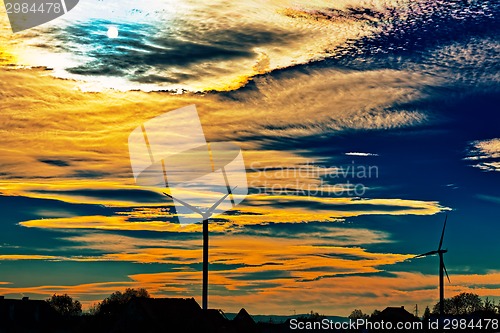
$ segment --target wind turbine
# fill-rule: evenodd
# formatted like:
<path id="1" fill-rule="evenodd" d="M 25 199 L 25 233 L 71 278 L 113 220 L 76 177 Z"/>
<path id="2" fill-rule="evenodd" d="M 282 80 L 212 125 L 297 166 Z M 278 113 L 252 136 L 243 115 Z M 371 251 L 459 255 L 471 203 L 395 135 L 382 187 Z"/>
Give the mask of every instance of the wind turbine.
<path id="1" fill-rule="evenodd" d="M 445 266 L 444 261 L 443 255 L 449 251 L 442 248 L 445 231 L 447 219 L 448 215 L 446 215 L 442 232 L 438 248 L 437 250 L 432 251 L 422 254 L 415 256 L 414 258 L 424 257 L 433 255 L 438 254 L 440 261 L 439 267 L 440 299 L 440 315 L 443 316 L 444 314 L 444 273 L 445 273 L 449 282 L 451 282 L 447 271 Z"/>
<path id="2" fill-rule="evenodd" d="M 208 257 L 209 241 L 208 222 L 210 218 L 213 214 L 216 208 L 233 192 L 236 187 L 235 187 L 227 193 L 211 206 L 208 210 L 204 212 L 194 206 L 189 204 L 182 200 L 174 197 L 168 193 L 164 193 L 165 195 L 178 202 L 190 210 L 201 215 L 203 222 L 203 278 L 202 301 L 202 309 L 206 311 L 208 308 Z"/>
<path id="3" fill-rule="evenodd" d="M 131 166 L 136 184 L 141 186 L 163 188 L 169 188 L 169 193 L 163 193 L 174 201 L 176 207 L 184 211 L 184 207 L 202 217 L 203 223 L 203 309 L 207 310 L 208 296 L 208 222 L 211 217 L 222 212 L 233 208 L 244 200 L 248 192 L 248 184 L 246 174 L 246 169 L 241 149 L 233 143 L 227 142 L 218 142 L 208 143 L 204 134 L 200 118 L 195 105 L 189 105 L 163 114 L 148 120 L 135 128 L 129 135 L 128 144 Z M 216 193 L 223 189 L 223 196 L 209 208 L 205 205 L 206 191 L 211 188 Z M 189 224 L 194 223 L 191 214 L 177 214 L 177 219 L 180 224 Z M 205 192 L 199 195 L 192 195 L 202 190 Z"/>

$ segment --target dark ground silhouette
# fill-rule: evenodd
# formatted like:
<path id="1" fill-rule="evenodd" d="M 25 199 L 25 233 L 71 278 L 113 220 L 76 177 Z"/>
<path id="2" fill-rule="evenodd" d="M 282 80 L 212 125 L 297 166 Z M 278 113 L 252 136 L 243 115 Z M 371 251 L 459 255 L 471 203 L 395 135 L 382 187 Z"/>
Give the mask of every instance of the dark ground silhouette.
<path id="1" fill-rule="evenodd" d="M 381 311 L 376 310 L 369 316 L 358 309 L 354 310 L 348 318 L 328 317 L 312 312 L 306 315 L 294 316 L 280 322 L 266 321 L 257 323 L 243 307 L 235 317 L 230 320 L 221 310 L 211 309 L 204 311 L 193 298 L 151 298 L 146 290 L 127 289 L 124 293 L 115 292 L 93 308 L 90 313 L 81 314 L 81 304 L 67 295 L 55 295 L 46 300 L 14 299 L 6 299 L 0 295 L 0 333 L 127 333 L 131 332 L 152 333 L 160 332 L 205 333 L 273 333 L 305 331 L 312 332 L 440 332 L 439 325 L 445 325 L 446 332 L 500 332 L 500 306 L 489 300 L 483 301 L 476 294 L 464 293 L 445 300 L 446 315 L 441 318 L 438 314 L 439 304 L 435 304 L 433 314 L 427 307 L 422 318 L 417 317 L 402 307 L 388 307 Z"/>

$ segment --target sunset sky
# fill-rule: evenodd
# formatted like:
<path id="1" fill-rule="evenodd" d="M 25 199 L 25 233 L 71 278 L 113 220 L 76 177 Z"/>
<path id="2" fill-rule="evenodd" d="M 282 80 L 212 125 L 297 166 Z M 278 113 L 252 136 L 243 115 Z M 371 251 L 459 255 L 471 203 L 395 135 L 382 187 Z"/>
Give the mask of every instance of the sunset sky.
<path id="1" fill-rule="evenodd" d="M 38 27 L 12 34 L 4 3 L 0 2 L 0 296 L 44 299 L 53 294 L 70 294 L 88 307 L 117 290 L 145 288 L 155 297 L 193 297 L 201 304 L 201 224 L 183 225 L 172 222 L 172 204 L 159 189 L 137 186 L 129 161 L 128 136 L 133 130 L 151 118 L 188 105 L 196 105 L 208 142 L 232 141 L 243 150 L 250 194 L 239 206 L 211 222 L 209 307 L 235 313 L 243 306 L 252 314 L 289 314 L 315 311 L 330 315 L 348 315 L 355 307 L 369 313 L 387 306 L 433 306 L 438 300 L 438 257 L 412 259 L 415 255 L 437 249 L 446 213 L 449 218 L 444 242 L 445 262 L 452 283 L 446 283 L 446 297 L 468 291 L 500 301 L 500 116 L 497 109 L 500 104 L 500 4 L 487 0 L 452 2 L 438 0 L 244 1 L 138 1 L 82 0 L 70 13 Z M 110 28 L 119 30 L 117 39 L 107 36 Z"/>

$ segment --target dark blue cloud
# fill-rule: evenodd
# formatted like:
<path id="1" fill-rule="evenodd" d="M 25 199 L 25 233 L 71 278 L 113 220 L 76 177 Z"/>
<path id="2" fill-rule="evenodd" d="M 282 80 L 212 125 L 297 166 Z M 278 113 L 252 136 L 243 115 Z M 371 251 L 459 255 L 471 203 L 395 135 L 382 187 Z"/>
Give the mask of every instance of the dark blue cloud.
<path id="1" fill-rule="evenodd" d="M 122 282 L 128 279 L 128 275 L 143 273 L 156 273 L 176 270 L 179 265 L 163 264 L 140 264 L 125 262 L 82 262 L 60 261 L 20 260 L 22 261 L 4 261 L 0 262 L 0 280 L 6 282 L 11 282 L 13 287 L 31 287 L 35 284 L 41 286 L 45 285 L 64 286 L 90 283 L 109 282 Z M 36 281 L 32 280 L 34 275 L 36 275 Z"/>
<path id="2" fill-rule="evenodd" d="M 255 281 L 268 280 L 283 279 L 292 278 L 291 273 L 287 271 L 279 270 L 269 270 L 265 271 L 259 272 L 254 272 L 242 274 L 236 274 L 232 276 L 233 279 L 238 280 L 246 280 Z"/>
<path id="3" fill-rule="evenodd" d="M 147 203 L 166 203 L 167 201 L 164 195 L 151 191 L 140 189 L 74 189 L 72 190 L 35 190 L 34 193 L 51 194 L 55 194 L 73 196 L 83 196 L 103 200 L 103 202 L 122 201 L 140 202 Z"/>
<path id="4" fill-rule="evenodd" d="M 278 31 L 255 26 L 243 25 L 226 30 L 218 29 L 194 32 L 189 31 L 188 27 L 179 28 L 167 25 L 160 27 L 146 23 L 123 23 L 119 25 L 120 33 L 119 38 L 111 39 L 104 33 L 113 22 L 98 20 L 91 20 L 87 22 L 82 22 L 66 27 L 64 31 L 51 31 L 59 43 L 54 43 L 63 50 L 87 59 L 83 64 L 66 69 L 72 74 L 114 76 L 128 79 L 135 82 L 144 83 L 181 83 L 202 74 L 203 70 L 194 74 L 190 68 L 201 63 L 208 70 L 207 63 L 247 58 L 253 59 L 258 56 L 252 49 L 259 46 L 271 44 L 284 44 L 291 35 L 286 31 Z M 166 75 L 161 74 L 168 70 L 184 68 L 185 70 L 170 72 Z"/>

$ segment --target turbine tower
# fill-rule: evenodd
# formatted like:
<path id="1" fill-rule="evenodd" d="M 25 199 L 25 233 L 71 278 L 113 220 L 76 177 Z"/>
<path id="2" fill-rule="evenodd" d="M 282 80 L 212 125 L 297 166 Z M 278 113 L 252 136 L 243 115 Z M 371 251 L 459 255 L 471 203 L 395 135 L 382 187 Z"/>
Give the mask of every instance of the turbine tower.
<path id="1" fill-rule="evenodd" d="M 203 227 L 203 278 L 202 301 L 202 309 L 207 311 L 208 307 L 208 265 L 209 241 L 208 222 L 217 207 L 233 192 L 236 187 L 235 187 L 227 193 L 211 206 L 208 210 L 204 212 L 197 208 L 180 199 L 174 197 L 168 193 L 164 193 L 165 195 L 178 202 L 190 210 L 201 215 L 202 219 Z"/>
<path id="2" fill-rule="evenodd" d="M 446 215 L 442 232 L 438 248 L 439 249 L 418 255 L 413 258 L 416 258 L 430 256 L 437 254 L 439 255 L 440 262 L 439 265 L 439 275 L 440 297 L 440 301 L 439 305 L 441 318 L 444 314 L 444 273 L 445 273 L 449 282 L 451 282 L 447 271 L 445 266 L 444 261 L 443 255 L 449 251 L 442 248 L 445 231 L 448 216 Z"/>

